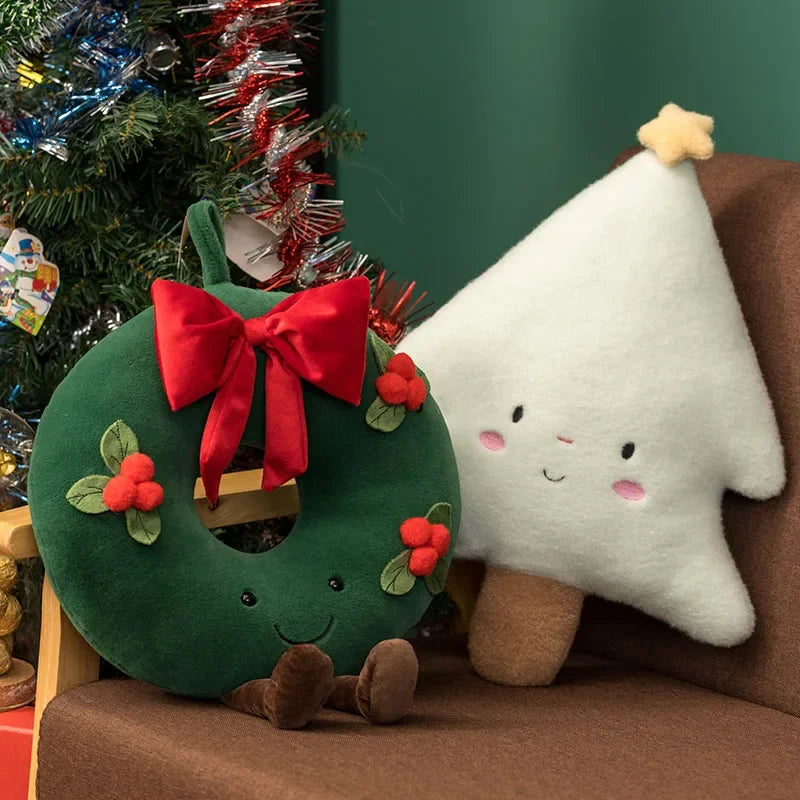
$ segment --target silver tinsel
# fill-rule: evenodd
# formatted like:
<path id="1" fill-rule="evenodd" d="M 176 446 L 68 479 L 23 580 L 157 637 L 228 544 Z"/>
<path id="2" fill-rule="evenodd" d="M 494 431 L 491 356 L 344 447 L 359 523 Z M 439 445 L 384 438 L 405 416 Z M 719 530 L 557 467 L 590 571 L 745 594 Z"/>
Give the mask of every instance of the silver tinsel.
<path id="1" fill-rule="evenodd" d="M 28 423 L 16 414 L 4 408 L 0 408 L 0 510 L 5 510 L 27 502 L 26 487 L 34 436 L 34 431 Z"/>
<path id="2" fill-rule="evenodd" d="M 70 341 L 70 349 L 75 352 L 85 352 L 95 345 L 109 333 L 119 327 L 123 322 L 121 313 L 117 307 L 113 305 L 102 306 L 94 311 L 83 324 L 72 331 Z"/>

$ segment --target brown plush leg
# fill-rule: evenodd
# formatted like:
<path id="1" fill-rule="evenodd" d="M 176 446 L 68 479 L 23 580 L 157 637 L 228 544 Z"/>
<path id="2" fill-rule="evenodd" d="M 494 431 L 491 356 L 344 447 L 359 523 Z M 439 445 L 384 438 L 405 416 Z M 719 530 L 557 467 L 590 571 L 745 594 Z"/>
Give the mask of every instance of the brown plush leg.
<path id="1" fill-rule="evenodd" d="M 543 686 L 551 683 L 565 660 L 577 630 L 584 596 L 580 590 L 551 579 L 496 567 L 489 566 L 477 601 L 470 628 L 469 648 L 472 665 L 481 676 L 497 683 L 519 686 Z"/>
<path id="2" fill-rule="evenodd" d="M 416 655 L 410 643 L 400 638 L 380 642 L 371 650 L 359 676 L 341 676 L 334 678 L 333 688 L 326 704 L 336 709 L 360 714 L 371 723 L 389 723 L 402 719 L 408 712 L 412 703 L 418 675 L 418 663 Z"/>
<path id="3" fill-rule="evenodd" d="M 277 728 L 294 729 L 306 726 L 323 706 L 331 691 L 333 676 L 333 667 L 331 659 L 313 644 L 294 645 L 283 655 L 274 669 L 271 678 L 249 681 L 221 698 L 230 708 L 269 719 Z"/>
<path id="4" fill-rule="evenodd" d="M 358 709 L 356 700 L 357 686 L 359 680 L 359 676 L 355 675 L 334 676 L 331 693 L 325 703 L 326 707 L 333 708 L 337 710 L 353 713 L 360 713 Z"/>

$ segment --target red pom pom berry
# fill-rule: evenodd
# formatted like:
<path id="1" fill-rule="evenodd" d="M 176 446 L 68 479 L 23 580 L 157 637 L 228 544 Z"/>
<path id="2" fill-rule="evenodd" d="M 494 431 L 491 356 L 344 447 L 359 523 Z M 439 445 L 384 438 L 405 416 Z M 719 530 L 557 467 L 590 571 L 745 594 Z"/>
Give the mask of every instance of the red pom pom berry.
<path id="1" fill-rule="evenodd" d="M 434 570 L 439 557 L 438 552 L 432 547 L 424 546 L 416 548 L 412 551 L 409 563 L 409 571 L 413 574 L 421 577 L 430 575 Z"/>
<path id="2" fill-rule="evenodd" d="M 398 374 L 391 372 L 387 372 L 376 379 L 376 388 L 379 395 L 384 402 L 393 405 L 405 404 L 408 391 L 408 384 L 406 380 Z"/>
<path id="3" fill-rule="evenodd" d="M 443 524 L 437 523 L 431 525 L 431 533 L 430 544 L 437 552 L 439 557 L 443 557 L 449 549 L 451 539 L 449 529 Z"/>
<path id="4" fill-rule="evenodd" d="M 120 468 L 120 474 L 129 479 L 135 483 L 139 483 L 152 480 L 155 472 L 154 463 L 150 457 L 142 453 L 134 453 L 125 457 L 122 462 Z"/>
<path id="5" fill-rule="evenodd" d="M 403 543 L 408 547 L 413 548 L 420 547 L 428 544 L 431 536 L 431 525 L 428 520 L 422 517 L 415 517 L 405 520 L 400 527 L 400 532 Z"/>
<path id="6" fill-rule="evenodd" d="M 398 375 L 407 380 L 410 380 L 416 376 L 416 367 L 411 357 L 404 353 L 400 353 L 393 356 L 387 363 L 387 370 Z"/>
<path id="7" fill-rule="evenodd" d="M 110 479 L 104 488 L 103 493 L 103 500 L 105 504 L 111 511 L 118 512 L 126 511 L 133 503 L 136 496 L 136 485 L 130 478 L 120 475 Z"/>
<path id="8" fill-rule="evenodd" d="M 406 408 L 410 411 L 416 411 L 421 408 L 427 396 L 427 390 L 423 381 L 420 377 L 414 376 L 407 384 L 407 394 L 405 402 Z"/>
<path id="9" fill-rule="evenodd" d="M 164 496 L 164 490 L 158 483 L 150 481 L 146 481 L 136 485 L 136 495 L 133 503 L 134 507 L 142 511 L 151 511 L 158 507 L 163 502 Z"/>

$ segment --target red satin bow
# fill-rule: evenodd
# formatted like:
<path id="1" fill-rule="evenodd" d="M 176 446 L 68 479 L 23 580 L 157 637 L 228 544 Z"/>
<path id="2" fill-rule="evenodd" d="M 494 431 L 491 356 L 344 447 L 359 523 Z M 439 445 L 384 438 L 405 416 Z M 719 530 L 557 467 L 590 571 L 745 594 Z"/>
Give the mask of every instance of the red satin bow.
<path id="1" fill-rule="evenodd" d="M 200 454 L 200 471 L 209 502 L 217 502 L 221 475 L 229 464 L 244 432 L 251 405 L 256 372 L 255 346 L 266 352 L 266 437 L 262 488 L 268 492 L 306 470 L 308 461 L 307 438 L 301 378 L 342 400 L 358 406 L 365 371 L 370 282 L 362 276 L 311 289 L 286 298 L 263 316 L 246 320 L 205 290 L 161 279 L 154 282 L 152 289 L 155 318 L 155 342 L 162 379 L 171 409 L 176 411 L 217 390 L 203 433 Z"/>

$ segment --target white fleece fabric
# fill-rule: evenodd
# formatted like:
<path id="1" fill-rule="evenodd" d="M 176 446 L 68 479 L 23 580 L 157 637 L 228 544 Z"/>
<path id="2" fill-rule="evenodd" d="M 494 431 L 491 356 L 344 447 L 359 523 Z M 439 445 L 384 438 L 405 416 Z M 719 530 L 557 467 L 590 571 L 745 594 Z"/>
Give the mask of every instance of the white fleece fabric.
<path id="1" fill-rule="evenodd" d="M 463 512 L 457 555 L 560 580 L 590 593 L 637 607 L 703 642 L 727 646 L 743 641 L 754 629 L 753 607 L 723 536 L 720 501 L 726 487 L 758 500 L 779 494 L 785 481 L 782 449 L 772 407 L 692 163 L 664 167 L 651 151 L 644 151 L 576 196 L 406 338 L 402 348 L 425 368 L 452 433 L 461 477 Z"/>

